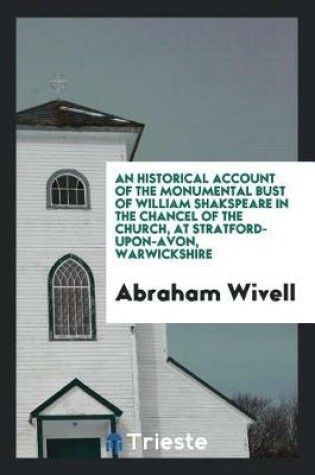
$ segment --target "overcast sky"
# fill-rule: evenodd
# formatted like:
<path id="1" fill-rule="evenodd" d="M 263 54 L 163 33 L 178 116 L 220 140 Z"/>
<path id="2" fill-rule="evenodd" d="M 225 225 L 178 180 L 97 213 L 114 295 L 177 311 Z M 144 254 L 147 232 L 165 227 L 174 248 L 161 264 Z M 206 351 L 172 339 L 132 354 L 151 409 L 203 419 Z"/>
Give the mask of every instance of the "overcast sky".
<path id="1" fill-rule="evenodd" d="M 169 160 L 297 160 L 297 23 L 295 19 L 205 19 L 39 19 L 19 19 L 17 23 L 17 106 L 19 110 L 54 99 L 54 93 L 48 86 L 49 77 L 59 68 L 69 82 L 63 98 L 83 105 L 145 123 L 146 127 L 135 159 L 140 161 Z M 295 325 L 170 325 L 169 330 L 169 352 L 183 363 L 223 391 L 230 395 L 238 391 L 249 391 L 274 397 L 290 395 L 296 391 L 297 371 L 297 334 Z"/>

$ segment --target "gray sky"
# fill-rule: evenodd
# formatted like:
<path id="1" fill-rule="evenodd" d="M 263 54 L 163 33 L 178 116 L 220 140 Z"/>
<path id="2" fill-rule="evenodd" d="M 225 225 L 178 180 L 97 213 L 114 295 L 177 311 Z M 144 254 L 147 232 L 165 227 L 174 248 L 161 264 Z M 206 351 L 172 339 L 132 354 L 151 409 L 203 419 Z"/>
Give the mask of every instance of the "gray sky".
<path id="1" fill-rule="evenodd" d="M 17 105 L 18 111 L 56 98 L 48 85 L 49 78 L 57 68 L 68 78 L 68 85 L 63 98 L 83 105 L 143 122 L 146 126 L 135 160 L 143 161 L 162 160 L 297 160 L 297 21 L 293 19 L 268 18 L 264 19 L 109 19 L 38 19 L 17 20 Z M 290 395 L 296 391 L 297 371 L 297 334 L 295 325 L 170 325 L 169 330 L 169 352 L 190 368 L 228 394 L 242 389 L 274 397 Z"/>
<path id="2" fill-rule="evenodd" d="M 277 400 L 297 394 L 297 326 L 292 324 L 200 324 L 190 325 L 186 324 L 176 325 L 168 325 L 169 353 L 193 371 L 229 396 L 241 391 L 267 396 Z"/>

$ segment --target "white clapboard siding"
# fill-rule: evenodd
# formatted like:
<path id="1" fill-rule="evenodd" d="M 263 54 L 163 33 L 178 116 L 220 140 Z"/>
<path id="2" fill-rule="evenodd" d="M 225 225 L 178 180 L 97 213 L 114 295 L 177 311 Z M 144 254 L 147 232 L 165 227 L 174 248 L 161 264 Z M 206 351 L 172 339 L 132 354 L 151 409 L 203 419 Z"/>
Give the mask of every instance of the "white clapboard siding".
<path id="1" fill-rule="evenodd" d="M 123 161 L 127 158 L 124 134 L 21 130 L 17 134 L 17 385 L 17 457 L 37 457 L 36 424 L 28 422 L 30 412 L 76 377 L 124 411 L 117 427 L 121 434 L 142 432 L 142 436 L 178 437 L 190 432 L 193 437 L 206 437 L 208 444 L 206 451 L 154 451 L 131 450 L 131 439 L 124 438 L 123 457 L 145 456 L 150 457 L 248 457 L 247 425 L 249 420 L 221 398 L 166 361 L 167 355 L 165 325 L 137 325 L 134 333 L 129 325 L 106 325 L 105 256 L 106 250 L 105 227 L 105 163 L 110 160 Z M 97 340 L 81 342 L 49 341 L 48 302 L 48 275 L 53 264 L 64 255 L 73 253 L 85 261 L 92 270 L 95 283 Z M 46 209 L 46 184 L 51 175 L 61 169 L 75 169 L 84 175 L 90 184 L 91 210 Z M 61 427 L 70 436 L 77 437 L 73 424 L 48 421 L 43 429 L 44 437 L 59 436 Z M 82 424 L 81 436 L 104 433 L 105 424 Z M 101 456 L 107 456 L 103 442 Z"/>
<path id="2" fill-rule="evenodd" d="M 133 372 L 134 365 L 131 340 L 132 334 L 129 325 L 105 325 L 105 163 L 109 160 L 124 160 L 126 152 L 121 142 L 113 143 L 103 138 L 94 145 L 86 143 L 82 134 L 65 133 L 61 140 L 60 133 L 55 133 L 18 131 L 17 136 L 17 457 L 37 457 L 36 425 L 31 425 L 28 419 L 31 411 L 76 377 L 123 410 L 119 425 L 120 432 L 133 431 L 138 427 L 138 415 L 135 411 Z M 48 275 L 51 267 L 59 258 L 68 253 L 74 253 L 88 264 L 94 274 L 95 284 L 97 341 L 73 342 L 49 341 L 48 302 Z M 46 209 L 46 183 L 50 176 L 59 169 L 75 169 L 86 177 L 90 185 L 91 210 Z M 135 455 L 127 443 L 123 456 Z"/>
<path id="3" fill-rule="evenodd" d="M 165 339 L 165 325 L 161 324 L 150 325 L 146 324 L 136 325 L 136 331 L 139 374 L 140 413 L 143 435 L 151 437 L 157 433 L 162 437 L 182 437 L 189 433 L 194 437 L 205 437 L 208 442 L 206 450 L 200 451 L 183 450 L 179 451 L 174 449 L 167 451 L 152 449 L 144 452 L 144 456 L 151 457 L 248 457 L 247 426 L 250 420 L 218 395 L 208 389 L 171 363 L 166 361 L 167 351 Z"/>

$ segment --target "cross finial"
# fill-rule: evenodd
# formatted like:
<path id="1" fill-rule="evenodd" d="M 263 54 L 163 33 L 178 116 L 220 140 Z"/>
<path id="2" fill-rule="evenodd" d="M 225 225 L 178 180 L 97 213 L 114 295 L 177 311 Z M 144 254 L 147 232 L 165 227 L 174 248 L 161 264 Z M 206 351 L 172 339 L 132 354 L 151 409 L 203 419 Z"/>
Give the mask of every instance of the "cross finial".
<path id="1" fill-rule="evenodd" d="M 49 83 L 50 87 L 56 92 L 57 98 L 60 98 L 62 90 L 66 87 L 67 83 L 68 82 L 63 74 L 62 74 L 57 70 L 55 74 L 55 75 L 50 78 Z"/>

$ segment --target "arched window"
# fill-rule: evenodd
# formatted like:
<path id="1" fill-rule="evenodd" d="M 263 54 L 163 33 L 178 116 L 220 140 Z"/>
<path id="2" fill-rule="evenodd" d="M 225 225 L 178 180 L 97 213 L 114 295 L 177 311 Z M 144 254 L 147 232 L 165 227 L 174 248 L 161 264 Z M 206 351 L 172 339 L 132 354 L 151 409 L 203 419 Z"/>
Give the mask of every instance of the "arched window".
<path id="1" fill-rule="evenodd" d="M 87 265 L 80 259 L 72 254 L 68 254 L 59 260 L 52 268 L 49 275 L 49 314 L 50 340 L 92 340 L 96 338 L 95 311 L 94 281 L 92 273 Z"/>
<path id="2" fill-rule="evenodd" d="M 74 170 L 60 170 L 51 176 L 47 183 L 47 208 L 90 208 L 89 197 L 89 187 L 87 179 L 80 173 Z"/>

